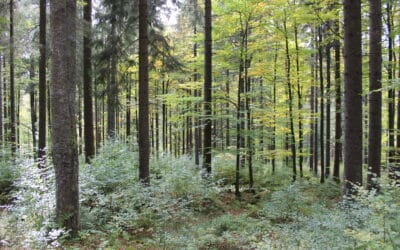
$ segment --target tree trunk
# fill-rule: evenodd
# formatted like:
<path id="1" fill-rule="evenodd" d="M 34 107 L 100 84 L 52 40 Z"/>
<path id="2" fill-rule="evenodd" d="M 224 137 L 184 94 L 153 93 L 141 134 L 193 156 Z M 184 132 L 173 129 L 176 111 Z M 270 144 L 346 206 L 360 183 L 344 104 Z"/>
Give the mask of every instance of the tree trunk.
<path id="1" fill-rule="evenodd" d="M 320 90 L 320 135 L 319 139 L 320 143 L 320 167 L 321 171 L 320 176 L 320 182 L 324 184 L 325 178 L 325 167 L 324 162 L 325 164 L 324 151 L 324 98 L 324 90 L 323 69 L 323 56 L 322 35 L 322 29 L 321 25 L 318 29 L 318 35 L 319 39 L 318 40 L 319 44 L 318 45 L 319 49 L 318 50 L 319 68 Z"/>
<path id="2" fill-rule="evenodd" d="M 15 95 L 15 87 L 14 64 L 14 1 L 10 0 L 9 3 L 10 24 L 9 37 L 9 56 L 10 78 L 10 112 L 10 116 L 11 122 L 10 120 L 11 135 L 10 139 L 12 154 L 15 155 L 17 146 L 16 135 L 16 118 Z"/>
<path id="3" fill-rule="evenodd" d="M 148 31 L 147 4 L 147 0 L 139 0 L 139 178 L 143 183 L 147 185 L 150 183 L 149 172 L 149 156 L 150 152 L 149 137 L 149 102 L 148 63 Z"/>
<path id="4" fill-rule="evenodd" d="M 335 143 L 334 164 L 333 178 L 338 182 L 340 181 L 340 166 L 342 151 L 342 114 L 341 81 L 340 62 L 341 58 L 340 51 L 340 43 L 339 39 L 334 40 L 335 62 L 335 119 Z M 339 34 L 340 29 L 338 19 L 335 22 L 335 34 Z"/>
<path id="5" fill-rule="evenodd" d="M 382 116 L 382 94 L 380 90 L 382 86 L 381 82 L 382 78 L 382 48 L 381 44 L 382 26 L 381 17 L 382 19 L 381 0 L 369 0 L 370 6 L 369 14 L 370 20 L 370 26 L 369 35 L 370 39 L 369 67 L 370 70 L 369 75 L 369 89 L 370 93 L 369 98 L 369 116 L 368 159 L 368 170 L 367 181 L 369 189 L 378 188 L 378 184 L 377 180 L 380 176 L 381 152 L 381 143 L 382 124 L 381 120 Z"/>
<path id="6" fill-rule="evenodd" d="M 290 144 L 292 156 L 291 155 L 292 161 L 292 172 L 293 170 L 292 181 L 296 181 L 297 174 L 296 163 L 296 141 L 294 128 L 293 107 L 293 99 L 291 81 L 291 73 L 290 75 L 291 67 L 291 63 L 289 51 L 289 44 L 288 33 L 286 25 L 286 20 L 285 18 L 283 25 L 284 25 L 285 39 L 285 49 L 286 58 L 285 62 L 286 74 L 286 80 L 289 102 L 288 101 L 289 111 L 289 115 L 290 137 Z"/>
<path id="7" fill-rule="evenodd" d="M 330 159 L 331 153 L 330 155 L 331 149 L 331 97 L 330 93 L 331 89 L 331 44 L 326 45 L 326 84 L 327 82 L 326 91 L 327 95 L 326 106 L 326 149 L 325 147 L 326 152 L 325 157 L 326 155 L 325 168 L 325 176 L 327 179 L 330 175 L 330 167 L 331 157 Z"/>
<path id="8" fill-rule="evenodd" d="M 3 132 L 4 125 L 3 114 L 3 77 L 3 70 L 2 66 L 3 66 L 2 62 L 3 58 L 3 56 L 0 52 L 0 147 L 3 147 L 4 138 L 3 137 L 4 133 Z"/>
<path id="9" fill-rule="evenodd" d="M 83 16 L 85 24 L 84 36 L 83 65 L 83 74 L 84 78 L 83 80 L 84 84 L 83 88 L 84 96 L 84 130 L 85 152 L 85 159 L 88 164 L 91 158 L 93 158 L 95 154 L 94 132 L 93 117 L 93 108 L 92 85 L 92 65 L 91 38 L 92 34 L 91 30 L 92 22 L 92 0 L 85 0 L 86 5 L 84 7 L 84 16 Z"/>
<path id="10" fill-rule="evenodd" d="M 76 132 L 75 94 L 76 90 L 76 0 L 51 0 L 51 9 L 52 55 L 51 93 L 52 135 L 52 153 L 55 170 L 56 180 L 56 218 L 60 226 L 70 230 L 72 236 L 76 236 L 79 228 L 79 190 L 78 179 L 79 169 Z"/>
<path id="11" fill-rule="evenodd" d="M 46 90 L 46 0 L 40 0 L 40 4 L 39 37 L 39 51 L 40 55 L 39 62 L 39 107 L 38 142 L 38 167 L 43 168 L 45 163 L 46 147 L 46 135 L 47 131 L 46 126 Z"/>
<path id="12" fill-rule="evenodd" d="M 30 103 L 31 123 L 32 143 L 32 145 L 34 154 L 34 158 L 36 158 L 36 150 L 37 146 L 36 135 L 36 126 L 37 118 L 36 114 L 35 95 L 35 84 L 33 83 L 35 75 L 34 68 L 34 62 L 32 57 L 30 64 L 30 73 L 29 71 L 30 76 L 30 80 L 32 81 L 30 85 Z"/>
<path id="13" fill-rule="evenodd" d="M 299 132 L 298 130 L 299 136 L 299 163 L 300 177 L 303 177 L 303 133 L 302 114 L 302 110 L 303 106 L 302 101 L 302 88 L 300 82 L 300 68 L 299 55 L 298 34 L 298 27 L 299 26 L 295 25 L 294 34 L 295 32 L 295 37 L 296 59 L 296 77 L 297 85 L 298 111 L 298 126 Z"/>
<path id="14" fill-rule="evenodd" d="M 211 0 L 205 0 L 205 4 L 204 29 L 204 89 L 204 132 L 203 157 L 203 167 L 209 175 L 211 172 L 211 158 L 212 136 L 212 85 L 212 34 L 211 5 Z"/>
<path id="15" fill-rule="evenodd" d="M 362 185 L 362 98 L 361 94 L 362 90 L 362 62 L 361 39 L 361 0 L 344 0 L 344 50 L 345 72 L 345 122 L 344 145 L 344 179 L 345 183 L 344 188 L 344 195 L 351 195 L 354 191 L 354 185 Z"/>

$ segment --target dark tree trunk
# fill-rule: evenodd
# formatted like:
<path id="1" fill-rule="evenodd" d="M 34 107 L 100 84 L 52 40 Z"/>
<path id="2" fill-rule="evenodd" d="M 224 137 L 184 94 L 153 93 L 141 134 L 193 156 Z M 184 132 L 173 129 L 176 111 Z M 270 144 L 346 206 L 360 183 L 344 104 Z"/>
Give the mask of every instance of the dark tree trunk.
<path id="1" fill-rule="evenodd" d="M 344 0 L 344 50 L 345 72 L 345 113 L 344 148 L 344 179 L 345 183 L 344 190 L 344 195 L 350 195 L 354 190 L 354 185 L 362 185 L 362 107 L 362 62 L 361 39 L 361 0 Z"/>
<path id="2" fill-rule="evenodd" d="M 36 128 L 37 117 L 36 114 L 35 95 L 35 86 L 33 82 L 33 80 L 35 76 L 34 66 L 34 62 L 32 58 L 30 64 L 30 79 L 32 82 L 30 85 L 30 103 L 31 123 L 32 143 L 34 155 L 34 158 L 36 158 L 36 150 L 37 146 L 36 133 L 37 129 Z"/>
<path id="3" fill-rule="evenodd" d="M 57 221 L 60 225 L 70 231 L 72 236 L 76 236 L 79 228 L 79 191 L 78 178 L 79 168 L 76 135 L 76 118 L 75 108 L 76 76 L 76 0 L 51 0 L 51 9 L 52 55 L 51 94 L 52 134 L 52 153 L 55 170 L 56 180 L 56 213 Z"/>
<path id="4" fill-rule="evenodd" d="M 15 94 L 15 88 L 14 65 L 14 2 L 15 1 L 11 0 L 9 2 L 10 19 L 9 42 L 9 56 L 10 78 L 10 114 L 10 129 L 11 135 L 10 139 L 12 154 L 15 155 L 17 147 L 16 134 L 16 117 Z"/>
<path id="5" fill-rule="evenodd" d="M 292 164 L 292 169 L 293 173 L 292 180 L 293 182 L 296 181 L 297 174 L 296 161 L 296 141 L 294 128 L 293 107 L 293 99 L 291 81 L 291 73 L 290 75 L 291 67 L 291 63 L 289 51 L 289 44 L 288 33 L 286 25 L 286 18 L 283 24 L 284 25 L 285 39 L 285 52 L 286 56 L 285 60 L 286 76 L 286 80 L 289 102 L 288 101 L 289 110 L 289 114 L 290 138 L 289 142 L 290 141 Z"/>
<path id="6" fill-rule="evenodd" d="M 47 100 L 46 93 L 46 0 L 40 0 L 40 9 L 39 32 L 39 50 L 40 54 L 39 63 L 39 112 L 38 137 L 38 167 L 40 168 L 44 167 L 45 162 L 44 160 L 46 153 L 46 132 L 47 134 L 46 125 L 46 98 Z"/>
<path id="7" fill-rule="evenodd" d="M 327 179 L 330 175 L 330 167 L 331 157 L 330 159 L 331 153 L 330 155 L 331 149 L 331 97 L 330 93 L 331 89 L 331 44 L 326 45 L 326 85 L 327 83 L 326 90 L 327 95 L 326 106 L 326 146 L 325 150 L 326 150 L 325 172 L 325 176 Z"/>
<path id="8" fill-rule="evenodd" d="M 381 82 L 382 78 L 382 47 L 381 43 L 382 27 L 381 17 L 382 19 L 381 0 L 369 0 L 370 6 L 369 14 L 370 22 L 370 26 L 369 35 L 370 39 L 369 67 L 370 70 L 369 75 L 369 89 L 370 93 L 369 98 L 369 116 L 368 159 L 368 170 L 367 181 L 369 189 L 378 188 L 377 178 L 380 177 L 381 151 L 381 143 L 382 124 L 381 120 L 382 116 L 382 94 L 380 90 L 382 86 Z"/>
<path id="9" fill-rule="evenodd" d="M 334 42 L 335 60 L 335 71 L 334 69 L 335 75 L 335 144 L 334 163 L 334 167 L 333 176 L 336 182 L 340 182 L 340 166 L 342 151 L 342 114 L 341 81 L 340 62 L 341 58 L 340 49 L 340 42 L 337 38 Z M 335 34 L 339 34 L 340 29 L 338 19 L 335 22 Z"/>
<path id="10" fill-rule="evenodd" d="M 225 105 L 226 112 L 225 110 L 226 118 L 226 127 L 225 125 L 226 133 L 226 148 L 229 148 L 230 146 L 230 107 L 229 101 L 230 97 L 230 74 L 229 70 L 226 70 L 226 76 L 227 78 L 225 87 L 226 93 L 226 97 L 227 99 Z"/>
<path id="11" fill-rule="evenodd" d="M 150 183 L 149 170 L 149 157 L 150 153 L 149 136 L 149 99 L 148 66 L 148 29 L 147 25 L 148 20 L 147 15 L 147 0 L 139 0 L 139 178 L 143 183 L 147 185 Z"/>
<path id="12" fill-rule="evenodd" d="M 92 65 L 91 38 L 92 34 L 91 30 L 92 22 L 92 0 L 85 0 L 86 5 L 84 7 L 84 16 L 83 16 L 85 24 L 84 36 L 83 65 L 83 74 L 84 78 L 83 80 L 84 84 L 83 88 L 84 96 L 84 130 L 85 152 L 85 159 L 88 164 L 91 158 L 93 158 L 95 154 L 94 132 L 93 117 L 92 76 Z"/>
<path id="13" fill-rule="evenodd" d="M 111 55 L 110 62 L 110 77 L 107 90 L 107 136 L 110 138 L 115 139 L 116 133 L 116 116 L 117 110 L 116 112 L 117 106 L 117 84 L 116 80 L 117 74 L 117 56 L 115 52 Z M 116 30 L 115 17 L 113 17 L 111 21 L 111 43 L 115 43 L 116 37 Z"/>
<path id="14" fill-rule="evenodd" d="M 130 138 L 131 134 L 131 95 L 131 79 L 128 75 L 126 81 L 126 132 L 127 142 Z"/>
<path id="15" fill-rule="evenodd" d="M 298 27 L 299 26 L 295 25 L 294 34 L 295 32 L 295 38 L 296 58 L 296 77 L 297 85 L 298 111 L 299 115 L 298 119 L 299 139 L 299 163 L 300 177 L 303 177 L 303 133 L 302 114 L 302 110 L 303 106 L 302 101 L 302 89 L 300 81 L 300 68 L 299 55 L 298 34 Z"/>
<path id="16" fill-rule="evenodd" d="M 394 142 L 394 136 L 395 130 L 394 132 L 395 112 L 395 92 L 393 88 L 390 88 L 388 92 L 388 121 L 389 143 L 389 166 L 391 169 L 393 164 L 395 155 Z M 388 66 L 387 70 L 389 86 L 393 85 L 392 84 L 393 76 L 393 48 L 392 27 L 391 23 L 392 23 L 391 17 L 392 13 L 392 7 L 391 0 L 387 0 L 386 10 L 387 18 L 388 45 Z"/>
<path id="17" fill-rule="evenodd" d="M 207 172 L 208 174 L 211 173 L 211 164 L 212 130 L 212 79 L 212 34 L 211 5 L 211 0 L 205 0 L 205 10 L 204 23 L 205 27 L 204 34 L 205 38 L 204 39 L 204 96 L 204 117 L 205 115 L 204 124 L 203 159 L 203 167 Z"/>
<path id="18" fill-rule="evenodd" d="M 272 153 L 271 162 L 272 167 L 272 171 L 273 175 L 275 173 L 276 165 L 276 122 L 277 102 L 276 98 L 277 90 L 276 92 L 277 78 L 277 66 L 278 52 L 278 48 L 277 44 L 275 49 L 274 56 L 274 67 L 273 72 L 274 70 L 273 77 L 273 119 L 272 136 L 271 149 Z"/>
<path id="19" fill-rule="evenodd" d="M 320 135 L 319 139 L 320 143 L 320 167 L 321 171 L 320 176 L 320 182 L 324 184 L 325 178 L 325 167 L 324 162 L 325 164 L 324 151 L 324 98 L 324 90 L 323 69 L 323 55 L 322 34 L 322 29 L 321 25 L 318 29 L 318 37 L 319 47 L 318 51 L 319 67 L 320 92 Z"/>

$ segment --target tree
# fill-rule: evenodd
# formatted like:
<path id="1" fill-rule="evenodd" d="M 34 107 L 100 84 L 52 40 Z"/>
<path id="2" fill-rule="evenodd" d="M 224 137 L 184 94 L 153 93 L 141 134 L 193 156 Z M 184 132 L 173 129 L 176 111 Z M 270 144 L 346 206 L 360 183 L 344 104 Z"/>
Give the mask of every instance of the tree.
<path id="1" fill-rule="evenodd" d="M 382 53 L 381 48 L 382 24 L 381 17 L 382 19 L 381 0 L 369 0 L 370 5 L 369 16 L 370 20 L 369 41 L 370 48 L 369 59 L 369 92 L 370 90 L 369 99 L 369 126 L 368 149 L 368 167 L 369 171 L 367 180 L 369 189 L 378 188 L 376 178 L 380 177 L 381 152 L 382 114 L 382 94 L 380 90 L 382 86 L 381 82 L 382 78 Z"/>
<path id="2" fill-rule="evenodd" d="M 348 195 L 354 192 L 354 185 L 362 185 L 362 98 L 361 94 L 362 90 L 362 68 L 361 33 L 361 0 L 344 0 L 344 48 L 345 76 L 344 80 L 345 84 L 345 93 L 344 97 L 345 103 L 345 120 L 344 143 L 344 194 Z"/>
<path id="3" fill-rule="evenodd" d="M 149 94 L 148 71 L 148 31 L 147 24 L 148 26 L 147 13 L 147 0 L 139 0 L 139 132 L 139 177 L 141 181 L 145 184 L 149 184 L 150 181 L 149 176 L 149 156 L 150 152 L 149 137 L 149 102 L 148 98 Z"/>
<path id="4" fill-rule="evenodd" d="M 212 104 L 211 106 L 212 98 L 212 34 L 211 5 L 211 0 L 205 0 L 204 28 L 204 79 L 204 130 L 203 159 L 203 168 L 208 172 L 206 173 L 211 173 L 211 166 L 212 128 Z"/>
<path id="5" fill-rule="evenodd" d="M 52 153 L 55 170 L 56 180 L 56 218 L 60 226 L 64 227 L 71 231 L 71 236 L 76 236 L 78 231 L 79 221 L 79 195 L 78 174 L 79 169 L 76 130 L 75 94 L 76 92 L 76 0 L 54 0 L 50 2 L 51 12 L 52 53 L 51 76 L 51 89 L 50 93 L 51 103 L 51 114 L 52 118 L 51 123 L 52 133 Z"/>
<path id="6" fill-rule="evenodd" d="M 39 134 L 38 139 L 38 152 L 39 168 L 43 167 L 45 154 L 46 142 L 46 80 L 46 0 L 40 0 L 40 9 L 39 32 L 39 50 L 40 54 L 39 63 L 39 121 L 38 130 Z"/>
<path id="7" fill-rule="evenodd" d="M 10 93 L 9 91 L 10 99 L 10 116 L 11 122 L 10 120 L 11 136 L 11 149 L 13 154 L 15 154 L 17 146 L 16 129 L 16 118 L 15 95 L 15 82 L 14 59 L 14 2 L 15 1 L 11 0 L 9 2 L 9 15 L 10 20 L 9 27 L 9 56 L 10 78 Z"/>
<path id="8" fill-rule="evenodd" d="M 84 78 L 83 80 L 84 88 L 83 86 L 84 98 L 84 130 L 85 152 L 85 158 L 87 163 L 89 163 L 91 158 L 95 155 L 94 137 L 93 114 L 92 86 L 92 63 L 91 40 L 92 10 L 92 0 L 86 0 L 84 8 L 84 15 L 85 27 L 84 34 L 83 65 L 83 74 Z"/>

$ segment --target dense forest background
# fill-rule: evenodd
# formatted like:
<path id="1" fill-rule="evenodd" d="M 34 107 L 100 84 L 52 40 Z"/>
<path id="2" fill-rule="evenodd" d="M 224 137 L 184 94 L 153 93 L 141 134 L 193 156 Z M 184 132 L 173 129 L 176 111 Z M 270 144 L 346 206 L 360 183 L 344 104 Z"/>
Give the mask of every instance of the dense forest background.
<path id="1" fill-rule="evenodd" d="M 400 1 L 320 0 L 153 0 L 118 1 L 104 0 L 0 0 L 0 214 L 0 248 L 32 248 L 189 249 L 304 249 L 337 248 L 397 249 L 400 245 L 400 198 L 398 189 L 400 172 L 400 25 Z"/>

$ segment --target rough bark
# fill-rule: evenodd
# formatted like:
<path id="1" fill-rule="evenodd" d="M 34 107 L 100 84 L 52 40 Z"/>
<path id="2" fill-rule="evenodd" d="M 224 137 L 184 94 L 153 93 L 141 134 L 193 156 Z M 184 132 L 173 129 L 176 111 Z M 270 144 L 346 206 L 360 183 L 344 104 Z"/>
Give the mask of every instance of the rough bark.
<path id="1" fill-rule="evenodd" d="M 147 185 L 150 183 L 149 174 L 149 157 L 150 153 L 149 128 L 149 101 L 148 64 L 148 28 L 147 24 L 148 20 L 147 9 L 147 0 L 140 0 L 139 3 L 139 132 L 138 130 L 139 136 L 138 140 L 139 144 L 139 178 L 143 183 Z"/>
<path id="2" fill-rule="evenodd" d="M 84 132 L 85 154 L 85 159 L 88 164 L 91 158 L 93 158 L 95 154 L 94 131 L 93 117 L 92 76 L 92 59 L 91 42 L 92 10 L 92 0 L 85 0 L 84 13 L 83 19 L 84 17 L 85 26 L 83 42 L 83 77 L 84 111 Z"/>
<path id="3" fill-rule="evenodd" d="M 211 164 L 212 130 L 212 103 L 211 105 L 212 99 L 212 34 L 211 5 L 211 0 L 205 0 L 205 10 L 204 23 L 205 27 L 204 32 L 204 81 L 204 117 L 205 115 L 204 124 L 204 128 L 203 133 L 204 137 L 203 152 L 203 167 L 207 173 L 211 173 Z"/>
<path id="4" fill-rule="evenodd" d="M 54 0 L 50 2 L 51 12 L 52 53 L 51 76 L 51 89 L 50 93 L 52 122 L 51 121 L 52 135 L 52 153 L 55 170 L 56 180 L 56 213 L 57 221 L 60 225 L 70 231 L 72 236 L 76 236 L 78 231 L 79 223 L 79 192 L 78 177 L 79 169 L 76 132 L 76 115 L 75 108 L 76 78 L 76 0 Z"/>
<path id="5" fill-rule="evenodd" d="M 46 83 L 46 0 L 40 0 L 39 35 L 39 51 L 40 55 L 39 62 L 39 112 L 38 137 L 38 167 L 40 168 L 44 167 L 45 162 L 44 160 L 46 153 L 46 117 Z"/>
<path id="6" fill-rule="evenodd" d="M 369 122 L 368 153 L 368 167 L 369 171 L 367 177 L 368 189 L 377 188 L 376 178 L 380 177 L 381 151 L 381 142 L 382 124 L 381 120 L 382 114 L 382 94 L 380 90 L 382 86 L 381 82 L 382 78 L 382 55 L 381 46 L 382 24 L 381 17 L 382 19 L 381 0 L 369 0 L 370 6 L 369 14 L 370 22 L 370 26 L 369 35 L 370 39 L 369 44 L 370 49 L 369 58 L 369 92 L 370 90 L 369 99 Z"/>
<path id="7" fill-rule="evenodd" d="M 10 139 L 12 154 L 15 155 L 17 147 L 16 134 L 16 114 L 15 97 L 15 93 L 14 58 L 14 0 L 9 0 L 9 16 L 10 20 L 9 29 L 9 57 L 10 79 L 10 93 L 9 91 L 10 97 L 10 129 L 11 135 Z"/>
<path id="8" fill-rule="evenodd" d="M 354 192 L 354 185 L 362 185 L 362 98 L 361 94 L 362 90 L 362 62 L 361 39 L 361 0 L 344 0 L 344 39 L 345 85 L 345 119 L 344 142 L 344 194 L 348 195 Z"/>

